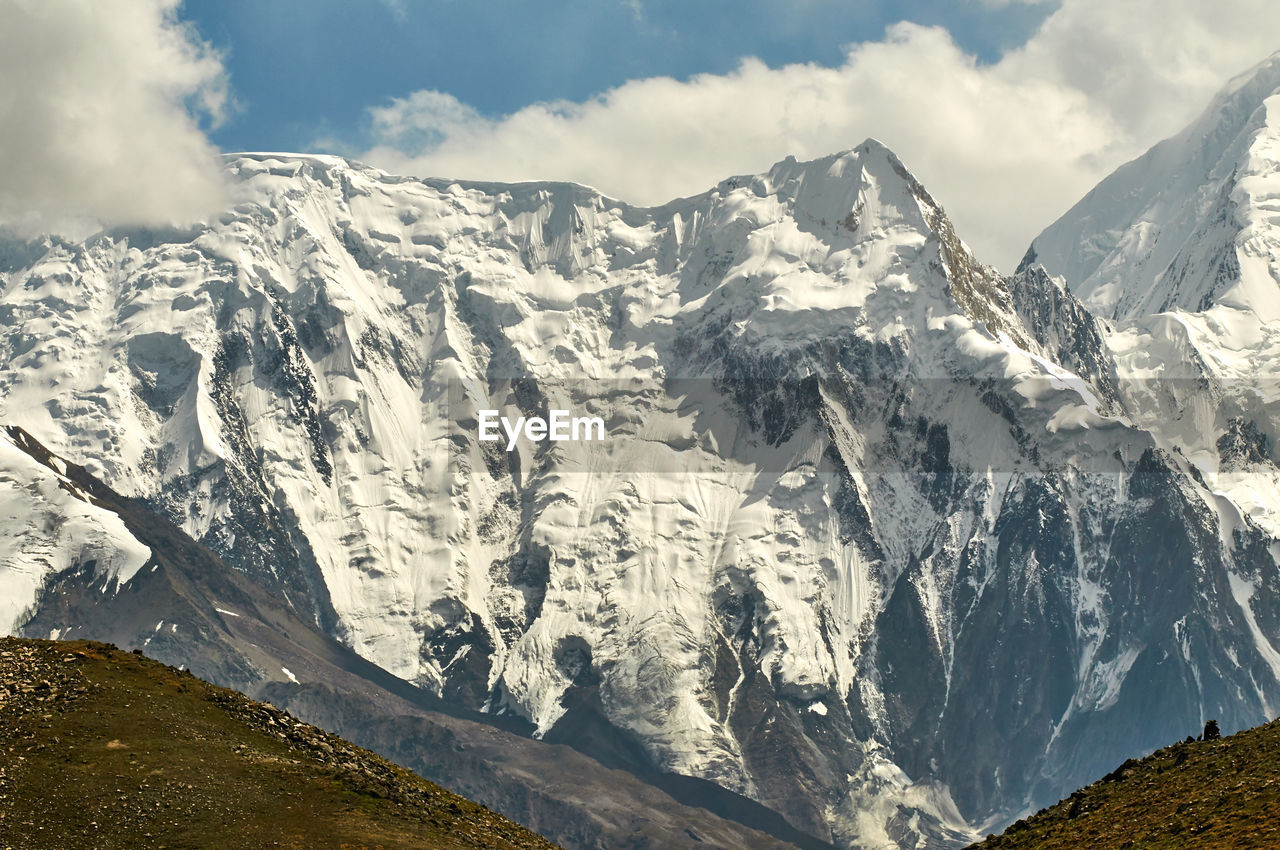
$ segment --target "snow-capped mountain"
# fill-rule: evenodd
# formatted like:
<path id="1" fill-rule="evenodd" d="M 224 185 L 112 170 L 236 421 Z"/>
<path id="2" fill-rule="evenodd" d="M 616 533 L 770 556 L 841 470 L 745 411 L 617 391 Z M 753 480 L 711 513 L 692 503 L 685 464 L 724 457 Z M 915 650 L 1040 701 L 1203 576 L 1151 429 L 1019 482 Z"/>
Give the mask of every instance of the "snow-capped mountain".
<path id="1" fill-rule="evenodd" d="M 1280 196 L 1280 52 L 1250 72 L 1232 81 L 1191 126 L 1110 175 L 1067 213 L 1035 239 L 1022 265 L 1041 264 L 1051 273 L 1065 277 L 1072 289 L 1095 313 L 1107 319 L 1128 320 L 1171 311 L 1202 312 L 1219 305 L 1256 314 L 1264 323 L 1280 319 L 1280 294 L 1276 277 L 1280 262 L 1280 239 L 1275 230 L 1276 199 Z"/>
<path id="2" fill-rule="evenodd" d="M 1280 85 L 1280 53 L 1230 83 L 1193 125 L 1114 173 L 1035 240 L 1024 261 L 1061 276 L 1072 291 L 1107 322 L 1106 343 L 1131 417 L 1167 448 L 1185 455 L 1214 492 L 1220 493 L 1272 537 L 1280 536 L 1276 494 L 1280 482 L 1271 448 L 1280 434 Z"/>
<path id="3" fill-rule="evenodd" d="M 539 735 L 605 754 L 635 750 L 653 768 L 708 779 L 781 812 L 797 829 L 844 846 L 948 846 L 1083 784 L 1127 757 L 1183 737 L 1212 716 L 1234 730 L 1272 717 L 1280 703 L 1279 499 L 1266 486 L 1276 422 L 1264 397 L 1246 411 L 1224 368 L 1186 327 L 1210 327 L 1261 291 L 1260 258 L 1275 240 L 1263 187 L 1275 63 L 1230 91 L 1195 132 L 1216 189 L 1169 184 L 1190 136 L 1155 149 L 1149 165 L 1125 168 L 1037 241 L 1024 270 L 1005 278 L 971 255 L 934 199 L 878 142 L 808 163 L 791 161 L 658 208 L 635 208 L 580 186 L 542 183 L 507 185 L 399 178 L 339 158 L 264 154 L 229 157 L 239 203 L 217 220 L 185 232 L 112 231 L 83 242 L 12 243 L 1 250 L 0 420 L 20 426 L 120 491 L 143 500 L 365 658 L 458 706 L 525 718 Z M 40 622 L 42 583 L 92 558 L 126 585 L 141 553 L 127 541 L 106 561 L 76 533 L 39 535 L 48 557 L 23 544 L 0 560 L 9 632 Z M 516 419 L 562 409 L 603 420 L 603 441 L 481 441 L 482 410 Z M 1252 331 L 1226 334 L 1264 353 L 1273 319 L 1257 306 Z M 24 460 L 0 452 L 5 486 L 24 487 Z M 1115 260 L 1145 233 L 1159 249 Z M 1260 213 L 1223 220 L 1224 198 Z M 11 511 L 5 522 L 36 529 L 41 519 Z M 1232 267 L 1221 245 L 1244 245 Z M 1216 482 L 1229 465 L 1239 484 Z"/>

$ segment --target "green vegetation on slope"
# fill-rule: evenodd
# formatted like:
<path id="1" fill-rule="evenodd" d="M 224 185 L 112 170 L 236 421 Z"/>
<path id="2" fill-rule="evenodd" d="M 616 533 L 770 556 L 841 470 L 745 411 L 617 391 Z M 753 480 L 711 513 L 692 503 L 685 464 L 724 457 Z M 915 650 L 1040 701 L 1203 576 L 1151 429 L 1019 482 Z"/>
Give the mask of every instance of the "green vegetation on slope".
<path id="1" fill-rule="evenodd" d="M 1108 776 L 1031 817 L 1011 825 L 1002 836 L 993 836 L 974 846 L 983 848 L 1053 850 L 1124 848 L 1280 848 L 1280 719 L 1226 738 L 1178 743 L 1160 750 L 1143 759 L 1126 761 Z"/>
<path id="2" fill-rule="evenodd" d="M 190 848 L 221 847 L 519 849 L 554 847 L 540 837 L 377 756 L 280 711 L 151 660 L 98 643 L 40 641 L 0 638 L 0 848 Z"/>

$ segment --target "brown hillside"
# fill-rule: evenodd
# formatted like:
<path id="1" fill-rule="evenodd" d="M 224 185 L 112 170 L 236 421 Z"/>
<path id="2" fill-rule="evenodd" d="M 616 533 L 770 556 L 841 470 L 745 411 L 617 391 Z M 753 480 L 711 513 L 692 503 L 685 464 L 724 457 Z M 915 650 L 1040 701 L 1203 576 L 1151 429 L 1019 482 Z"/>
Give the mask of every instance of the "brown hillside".
<path id="1" fill-rule="evenodd" d="M 1048 808 L 975 846 L 985 850 L 1031 848 L 1038 850 L 1062 850 L 1122 848 L 1237 848 L 1280 848 L 1280 720 L 1218 740 L 1185 742 L 1166 747 L 1143 759 L 1127 761 L 1109 775 Z"/>
<path id="2" fill-rule="evenodd" d="M 351 848 L 424 848 L 516 850 L 553 848 L 546 840 L 373 754 L 277 710 L 144 657 L 87 641 L 59 642 L 0 638 L 0 848 L 229 848 L 240 847 Z"/>

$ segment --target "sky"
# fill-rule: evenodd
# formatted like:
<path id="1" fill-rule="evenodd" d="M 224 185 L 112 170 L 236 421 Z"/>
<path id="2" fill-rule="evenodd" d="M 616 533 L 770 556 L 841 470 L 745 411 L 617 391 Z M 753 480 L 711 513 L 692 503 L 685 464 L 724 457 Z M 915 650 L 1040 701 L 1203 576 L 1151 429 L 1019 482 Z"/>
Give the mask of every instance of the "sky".
<path id="1" fill-rule="evenodd" d="M 894 149 L 949 212 L 962 236 L 984 260 L 1010 271 L 1031 239 L 1110 171 L 1191 121 L 1225 82 L 1280 48 L 1280 19 L 1267 0 L 547 0 L 541 2 L 416 0 L 0 0 L 0 221 L 22 232 L 198 220 L 229 203 L 219 154 L 247 150 L 340 153 L 388 170 L 410 175 L 499 180 L 560 179 L 586 183 L 627 202 L 653 204 L 706 190 L 729 175 L 761 172 L 787 155 L 812 159 L 876 137 Z"/>
<path id="2" fill-rule="evenodd" d="M 291 150 L 329 136 L 353 144 L 370 141 L 367 108 L 424 89 L 446 92 L 492 119 L 535 103 L 562 100 L 581 101 L 632 80 L 663 76 L 684 80 L 699 73 L 726 74 L 751 55 L 773 67 L 805 61 L 832 67 L 841 64 L 848 44 L 882 38 L 887 27 L 905 18 L 919 23 L 945 25 L 965 48 L 989 59 L 1025 40 L 1047 13 L 1047 6 L 1021 3 L 1002 8 L 950 0 L 903 2 L 828 0 L 657 0 L 560 2 L 429 0 L 187 0 L 181 12 L 226 59 L 240 109 L 211 136 L 223 150 Z"/>

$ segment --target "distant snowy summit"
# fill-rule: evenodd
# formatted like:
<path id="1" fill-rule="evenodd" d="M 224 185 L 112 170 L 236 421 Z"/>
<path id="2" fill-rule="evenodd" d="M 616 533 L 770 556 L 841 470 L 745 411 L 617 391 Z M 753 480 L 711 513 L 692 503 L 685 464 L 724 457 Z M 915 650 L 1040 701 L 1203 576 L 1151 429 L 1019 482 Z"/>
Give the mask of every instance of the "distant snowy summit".
<path id="1" fill-rule="evenodd" d="M 1219 306 L 1252 314 L 1264 323 L 1280 320 L 1280 241 L 1276 231 L 1280 209 L 1280 56 L 1279 52 L 1253 70 L 1233 80 L 1190 127 L 1114 172 L 1033 241 L 1023 265 L 1037 263 L 1067 280 L 1073 292 L 1101 316 L 1123 320 L 1169 311 L 1204 312 Z"/>

